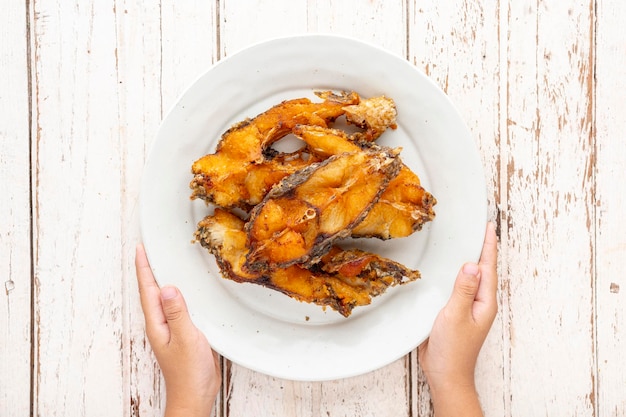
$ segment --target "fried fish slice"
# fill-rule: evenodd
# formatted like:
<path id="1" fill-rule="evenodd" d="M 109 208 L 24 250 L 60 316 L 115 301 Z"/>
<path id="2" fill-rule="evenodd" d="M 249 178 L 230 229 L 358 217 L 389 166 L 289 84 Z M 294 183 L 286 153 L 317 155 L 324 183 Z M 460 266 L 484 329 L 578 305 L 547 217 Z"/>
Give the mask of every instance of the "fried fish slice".
<path id="1" fill-rule="evenodd" d="M 284 177 L 313 162 L 304 151 L 299 151 L 289 154 L 279 154 L 271 149 L 271 145 L 291 132 L 292 128 L 298 124 L 325 126 L 343 114 L 346 106 L 358 104 L 360 100 L 359 94 L 343 92 L 339 94 L 327 91 L 315 93 L 325 101 L 316 103 L 304 98 L 285 101 L 252 118 L 236 124 L 223 134 L 215 153 L 207 155 L 194 162 L 192 166 L 193 179 L 190 184 L 192 191 L 191 199 L 199 198 L 223 207 L 237 207 L 247 210 L 260 202 L 272 186 Z"/>
<path id="2" fill-rule="evenodd" d="M 401 166 L 398 149 L 382 148 L 335 155 L 301 170 L 284 179 L 271 190 L 261 203 L 252 210 L 246 228 L 250 250 L 245 266 L 255 271 L 287 267 L 294 264 L 313 265 L 329 250 L 334 241 L 350 235 L 353 228 L 364 219 L 392 179 L 398 174 Z"/>
<path id="3" fill-rule="evenodd" d="M 419 177 L 409 168 L 403 164 L 398 175 L 392 179 L 385 190 L 364 220 L 353 228 L 352 237 L 375 237 L 381 239 L 387 239 L 405 237 L 422 228 L 425 223 L 435 218 L 434 206 L 437 200 L 422 187 Z M 322 158 L 345 152 L 355 152 L 373 145 L 368 142 L 353 142 L 344 131 L 316 126 L 299 125 L 294 128 L 293 133 L 305 142 L 313 154 Z"/>
<path id="4" fill-rule="evenodd" d="M 328 254 L 324 255 L 316 268 L 330 274 L 337 274 L 345 282 L 360 285 L 362 278 L 372 283 L 369 293 L 372 296 L 379 295 L 388 287 L 393 285 L 406 283 L 421 278 L 420 272 L 416 270 L 412 270 L 399 263 L 359 249 L 353 249 L 345 250 L 337 246 L 332 246 Z M 351 281 L 357 279 L 359 281 Z"/>
<path id="5" fill-rule="evenodd" d="M 283 293 L 297 300 L 332 308 L 347 318 L 355 307 L 371 304 L 372 298 L 383 293 L 390 287 L 413 281 L 420 278 L 419 272 L 405 267 L 391 260 L 359 250 L 344 250 L 334 246 L 321 260 L 319 264 L 310 269 L 295 265 L 271 271 L 251 272 L 244 267 L 248 249 L 246 245 L 247 235 L 244 229 L 244 221 L 231 212 L 216 208 L 214 214 L 206 217 L 199 223 L 195 236 L 197 241 L 215 256 L 223 277 L 240 283 L 245 282 L 258 284 Z"/>
<path id="6" fill-rule="evenodd" d="M 355 140 L 371 142 L 375 140 L 388 128 L 397 129 L 396 123 L 397 111 L 395 104 L 393 100 L 384 96 L 378 96 L 363 100 L 358 104 L 349 106 L 345 108 L 345 114 L 347 122 L 364 129 L 364 132 L 357 132 L 351 135 Z"/>

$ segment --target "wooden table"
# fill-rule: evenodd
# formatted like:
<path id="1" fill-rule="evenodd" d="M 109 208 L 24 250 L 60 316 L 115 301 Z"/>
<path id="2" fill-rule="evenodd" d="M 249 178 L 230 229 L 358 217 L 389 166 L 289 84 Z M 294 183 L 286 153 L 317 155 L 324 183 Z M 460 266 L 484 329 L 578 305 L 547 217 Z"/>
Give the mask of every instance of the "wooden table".
<path id="1" fill-rule="evenodd" d="M 497 222 L 500 239 L 500 312 L 479 358 L 476 384 L 487 416 L 626 416 L 626 116 L 626 3 L 618 1 L 538 1 L 228 0 L 104 0 L 4 1 L 0 15 L 0 176 L 3 196 L 0 203 L 0 336 L 0 416 L 159 415 L 163 407 L 164 387 L 144 332 L 133 267 L 134 249 L 139 239 L 137 200 L 143 165 L 162 118 L 185 88 L 215 61 L 253 43 L 273 37 L 308 32 L 337 33 L 369 41 L 407 59 L 439 84 L 457 105 L 480 150 L 487 174 L 490 218 Z M 414 352 L 380 370 L 352 379 L 311 383 L 278 380 L 224 361 L 224 381 L 215 416 L 432 416 L 429 392 Z"/>

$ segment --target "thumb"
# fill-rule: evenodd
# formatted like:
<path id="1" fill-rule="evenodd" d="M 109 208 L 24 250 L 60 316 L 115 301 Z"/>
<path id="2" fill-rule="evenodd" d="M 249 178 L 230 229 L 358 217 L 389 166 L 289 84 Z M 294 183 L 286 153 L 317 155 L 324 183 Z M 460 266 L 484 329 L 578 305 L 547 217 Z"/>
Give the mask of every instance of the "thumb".
<path id="1" fill-rule="evenodd" d="M 455 281 L 453 291 L 448 304 L 455 314 L 465 314 L 471 310 L 477 294 L 479 286 L 479 269 L 477 265 L 473 263 L 466 263 L 459 272 Z"/>
<path id="2" fill-rule="evenodd" d="M 161 297 L 163 312 L 170 330 L 171 338 L 177 338 L 187 333 L 188 329 L 192 328 L 193 324 L 189 315 L 186 303 L 180 291 L 176 287 L 166 286 L 161 289 Z"/>

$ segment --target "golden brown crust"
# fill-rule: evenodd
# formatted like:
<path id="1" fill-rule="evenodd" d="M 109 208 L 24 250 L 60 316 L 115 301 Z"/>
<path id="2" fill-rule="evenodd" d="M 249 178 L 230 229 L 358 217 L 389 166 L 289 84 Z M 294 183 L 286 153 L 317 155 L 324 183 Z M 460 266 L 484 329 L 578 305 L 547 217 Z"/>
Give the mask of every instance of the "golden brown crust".
<path id="1" fill-rule="evenodd" d="M 252 270 L 259 270 L 281 268 L 295 264 L 311 265 L 317 262 L 336 240 L 350 236 L 352 229 L 364 219 L 385 189 L 390 180 L 398 174 L 401 164 L 397 156 L 399 151 L 386 148 L 339 154 L 301 170 L 284 179 L 271 190 L 261 203 L 252 210 L 246 228 L 248 235 L 248 244 L 251 250 L 246 265 Z"/>
<path id="2" fill-rule="evenodd" d="M 356 93 L 348 93 L 334 94 L 330 92 L 319 93 L 324 101 L 320 103 L 314 103 L 305 98 L 285 101 L 260 114 L 254 118 L 245 120 L 233 126 L 223 134 L 215 153 L 207 155 L 194 162 L 192 166 L 193 179 L 190 184 L 192 190 L 192 198 L 199 198 L 223 207 L 237 207 L 248 209 L 259 202 L 272 186 L 284 177 L 313 162 L 306 153 L 299 151 L 277 157 L 270 149 L 271 145 L 291 132 L 294 126 L 301 124 L 324 126 L 344 114 L 344 107 L 358 103 L 360 99 Z"/>
<path id="3" fill-rule="evenodd" d="M 422 228 L 425 223 L 433 220 L 435 216 L 434 207 L 436 203 L 436 199 L 422 187 L 419 177 L 403 163 L 398 175 L 390 181 L 386 189 L 363 221 L 352 230 L 352 237 L 373 237 L 381 239 L 387 239 L 405 237 Z M 294 134 L 302 139 L 307 145 L 312 153 L 322 159 L 343 152 L 354 152 L 364 149 L 371 149 L 377 146 L 367 142 L 355 142 L 344 132 L 340 130 L 315 126 L 299 125 L 294 128 Z"/>
<path id="4" fill-rule="evenodd" d="M 379 96 L 363 100 L 358 104 L 349 106 L 345 108 L 345 113 L 347 122 L 355 125 L 365 130 L 362 132 L 352 134 L 353 140 L 367 141 L 370 142 L 375 140 L 388 128 L 396 129 L 396 121 L 397 111 L 394 101 L 384 96 Z"/>
<path id="5" fill-rule="evenodd" d="M 302 302 L 314 303 L 324 307 L 330 307 L 346 317 L 350 316 L 354 308 L 370 304 L 373 298 L 384 293 L 388 288 L 410 282 L 420 278 L 419 272 L 411 270 L 395 262 L 377 255 L 356 249 L 344 250 L 334 245 L 315 267 L 307 268 L 297 264 L 284 268 L 257 272 L 248 270 L 243 266 L 248 250 L 246 243 L 247 236 L 244 227 L 245 222 L 233 213 L 217 208 L 213 215 L 208 216 L 200 222 L 195 236 L 198 241 L 215 256 L 224 277 L 237 282 L 246 282 L 264 286 L 283 293 Z"/>

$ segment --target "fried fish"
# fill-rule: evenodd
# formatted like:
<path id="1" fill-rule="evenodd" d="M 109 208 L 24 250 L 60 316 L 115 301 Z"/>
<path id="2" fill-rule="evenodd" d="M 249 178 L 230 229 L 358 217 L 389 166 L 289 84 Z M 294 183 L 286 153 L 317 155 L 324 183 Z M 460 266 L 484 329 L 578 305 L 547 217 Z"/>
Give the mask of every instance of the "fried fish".
<path id="1" fill-rule="evenodd" d="M 247 210 L 260 202 L 272 186 L 288 175 L 314 162 L 303 149 L 287 154 L 281 154 L 272 149 L 271 145 L 291 132 L 294 126 L 301 124 L 324 126 L 344 114 L 344 107 L 360 103 L 358 94 L 345 92 L 338 94 L 327 91 L 317 93 L 324 101 L 317 104 L 306 98 L 284 101 L 252 119 L 247 119 L 233 126 L 223 134 L 214 153 L 206 155 L 193 163 L 192 168 L 193 179 L 190 184 L 192 191 L 192 199 L 199 198 L 222 207 L 237 207 Z"/>
<path id="2" fill-rule="evenodd" d="M 355 92 L 326 92 L 315 93 L 324 101 L 315 103 L 305 98 L 284 101 L 251 119 L 235 124 L 222 135 L 215 152 L 196 160 L 192 166 L 192 199 L 198 198 L 215 205 L 214 213 L 201 221 L 195 233 L 196 240 L 214 254 L 223 276 L 237 282 L 252 282 L 281 292 L 298 300 L 332 308 L 348 318 L 354 307 L 368 304 L 389 287 L 420 279 L 420 273 L 391 260 L 357 249 L 345 250 L 336 245 L 345 237 L 389 239 L 408 236 L 434 218 L 435 198 L 421 186 L 419 177 L 402 162 L 399 156 L 400 150 L 381 146 L 374 142 L 388 129 L 395 129 L 397 112 L 394 101 L 384 96 L 363 99 Z M 293 152 L 278 152 L 272 145 L 289 134 L 302 141 L 302 146 Z M 358 129 L 349 133 L 330 127 L 341 116 Z M 246 220 L 232 213 L 231 209 L 242 209 Z"/>
<path id="3" fill-rule="evenodd" d="M 247 235 L 244 229 L 245 221 L 231 212 L 216 207 L 213 215 L 206 216 L 199 224 L 195 236 L 198 242 L 215 256 L 223 277 L 241 283 L 252 283 L 264 286 L 280 292 L 302 302 L 313 303 L 325 307 L 330 307 L 346 317 L 350 316 L 355 307 L 371 304 L 372 298 L 384 293 L 388 288 L 420 279 L 420 273 L 393 261 L 358 249 L 345 250 L 333 245 L 328 253 L 321 257 L 320 262 L 308 269 L 296 264 L 276 270 L 250 271 L 244 266 L 249 250 L 247 246 Z"/>
<path id="4" fill-rule="evenodd" d="M 401 163 L 398 157 L 399 149 L 379 148 L 335 155 L 319 163 L 311 165 L 287 177 L 277 184 L 251 212 L 246 228 L 250 250 L 246 264 L 249 269 L 257 271 L 268 269 L 282 268 L 295 264 L 313 265 L 322 255 L 326 254 L 335 240 L 350 236 L 354 227 L 363 221 L 386 188 L 389 183 L 400 171 Z"/>
<path id="5" fill-rule="evenodd" d="M 355 140 L 371 142 L 375 140 L 389 128 L 396 129 L 396 122 L 397 112 L 395 102 L 391 99 L 384 96 L 378 96 L 361 101 L 357 104 L 345 107 L 344 109 L 347 123 L 358 126 L 365 131 L 361 132 L 356 132 L 352 134 L 352 139 Z"/>
<path id="6" fill-rule="evenodd" d="M 408 236 L 414 232 L 421 229 L 426 222 L 433 220 L 435 216 L 434 207 L 436 199 L 422 187 L 419 177 L 403 163 L 399 174 L 391 180 L 389 184 L 363 221 L 356 225 L 352 231 L 352 237 L 375 237 L 383 240 Z M 360 142 L 352 140 L 343 130 L 306 125 L 298 125 L 293 130 L 294 134 L 303 140 L 313 154 L 322 159 L 337 154 L 345 152 L 356 152 L 365 148 L 374 148 L 370 142 Z"/>

